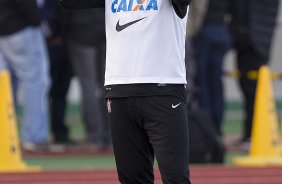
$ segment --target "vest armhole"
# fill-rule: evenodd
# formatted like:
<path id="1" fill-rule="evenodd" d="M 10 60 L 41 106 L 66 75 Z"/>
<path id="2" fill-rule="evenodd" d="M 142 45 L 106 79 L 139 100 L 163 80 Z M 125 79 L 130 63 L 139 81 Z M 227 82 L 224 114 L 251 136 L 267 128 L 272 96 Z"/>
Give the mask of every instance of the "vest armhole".
<path id="1" fill-rule="evenodd" d="M 178 17 L 182 19 L 186 16 L 187 12 L 188 5 L 180 6 L 175 5 L 172 1 L 173 8 Z"/>

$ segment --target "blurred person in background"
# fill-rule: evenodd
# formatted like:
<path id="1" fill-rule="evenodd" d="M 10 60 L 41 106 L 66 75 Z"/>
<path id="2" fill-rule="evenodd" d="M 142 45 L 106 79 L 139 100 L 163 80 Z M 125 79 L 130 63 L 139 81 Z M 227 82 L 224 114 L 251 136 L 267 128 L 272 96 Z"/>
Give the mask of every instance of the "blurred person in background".
<path id="1" fill-rule="evenodd" d="M 57 0 L 37 0 L 41 12 L 43 17 L 42 28 L 47 42 L 49 54 L 50 62 L 50 67 L 51 83 L 49 95 L 50 109 L 50 120 L 51 132 L 53 135 L 53 140 L 55 144 L 73 144 L 73 142 L 69 136 L 69 131 L 65 118 L 67 104 L 66 100 L 69 87 L 72 76 L 72 70 L 71 63 L 67 51 L 64 36 L 62 35 L 61 28 L 65 23 L 63 18 L 67 13 L 59 4 Z"/>
<path id="2" fill-rule="evenodd" d="M 104 9 L 97 9 L 93 10 L 87 10 L 69 11 L 66 18 L 64 28 L 64 32 L 66 35 L 68 49 L 72 63 L 74 74 L 78 77 L 81 88 L 82 108 L 82 115 L 86 133 L 86 142 L 94 149 L 98 151 L 102 149 L 111 147 L 109 121 L 106 112 L 106 108 L 104 96 L 104 82 L 105 62 L 106 52 L 105 21 L 105 14 Z"/>
<path id="3" fill-rule="evenodd" d="M 195 86 L 197 89 L 196 100 L 199 106 L 199 108 L 205 110 L 209 115 L 214 125 L 214 127 L 218 135 L 222 135 L 221 126 L 223 120 L 224 104 L 224 97 L 222 79 L 224 57 L 226 53 L 231 46 L 231 40 L 228 28 L 225 21 L 225 18 L 228 14 L 230 0 L 196 0 L 191 3 L 189 15 L 190 16 L 188 24 L 188 41 L 190 40 L 193 51 L 194 57 L 192 61 L 195 67 Z"/>
<path id="4" fill-rule="evenodd" d="M 232 0 L 231 10 L 232 14 L 231 29 L 234 47 L 237 53 L 237 67 L 240 73 L 239 81 L 239 85 L 243 94 L 245 116 L 244 128 L 242 138 L 234 144 L 245 148 L 249 148 L 253 118 L 256 89 L 257 80 L 252 79 L 248 76 L 248 72 L 253 71 L 258 71 L 262 65 L 267 65 L 270 59 L 271 49 L 273 34 L 274 33 L 279 6 L 279 0 Z"/>
<path id="5" fill-rule="evenodd" d="M 41 16 L 35 0 L 0 0 L 0 7 L 0 71 L 6 69 L 10 68 L 14 74 L 17 80 L 21 85 L 23 93 L 23 115 L 21 125 L 21 135 L 23 148 L 30 150 L 36 149 L 40 145 L 46 144 L 48 140 L 47 96 L 49 80 L 48 75 L 48 57 L 46 51 L 44 39 L 40 26 L 41 22 Z"/>

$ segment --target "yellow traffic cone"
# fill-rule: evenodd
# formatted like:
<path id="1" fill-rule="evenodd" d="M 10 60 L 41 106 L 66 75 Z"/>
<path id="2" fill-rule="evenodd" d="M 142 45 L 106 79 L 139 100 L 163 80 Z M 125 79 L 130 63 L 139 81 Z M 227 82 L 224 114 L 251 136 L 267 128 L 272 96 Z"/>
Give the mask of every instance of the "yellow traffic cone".
<path id="1" fill-rule="evenodd" d="M 19 145 L 19 140 L 17 132 L 16 119 L 12 94 L 9 74 L 6 70 L 0 73 L 0 172 L 29 172 L 38 171 L 41 169 L 38 167 L 29 167 L 23 162 Z"/>
<path id="2" fill-rule="evenodd" d="M 259 71 L 255 103 L 253 124 L 251 142 L 251 146 L 249 155 L 245 157 L 238 157 L 233 160 L 235 165 L 246 166 L 257 166 L 278 165 L 282 165 L 282 146 L 279 134 L 278 119 L 273 91 L 272 82 L 271 72 L 267 66 L 262 66 Z"/>

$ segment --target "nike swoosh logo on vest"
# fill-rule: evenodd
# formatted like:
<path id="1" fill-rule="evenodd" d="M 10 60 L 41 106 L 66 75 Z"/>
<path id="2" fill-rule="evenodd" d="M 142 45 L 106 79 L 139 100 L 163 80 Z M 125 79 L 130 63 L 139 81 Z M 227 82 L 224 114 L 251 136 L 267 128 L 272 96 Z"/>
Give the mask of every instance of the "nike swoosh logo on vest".
<path id="1" fill-rule="evenodd" d="M 146 18 L 147 17 L 143 17 L 143 18 L 130 22 L 127 23 L 123 25 L 120 25 L 120 19 L 117 23 L 116 26 L 116 30 L 119 32 L 136 23 Z"/>

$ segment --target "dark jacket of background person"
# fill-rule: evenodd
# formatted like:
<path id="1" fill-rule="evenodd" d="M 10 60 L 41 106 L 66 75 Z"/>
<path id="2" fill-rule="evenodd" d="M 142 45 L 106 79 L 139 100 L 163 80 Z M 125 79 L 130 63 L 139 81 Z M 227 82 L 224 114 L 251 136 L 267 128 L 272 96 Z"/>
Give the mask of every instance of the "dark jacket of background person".
<path id="1" fill-rule="evenodd" d="M 228 14 L 229 6 L 229 0 L 209 0 L 209 3 L 207 9 L 206 15 L 207 15 L 204 20 L 204 23 L 223 24 L 225 24 L 225 19 L 227 12 Z"/>
<path id="2" fill-rule="evenodd" d="M 264 62 L 268 62 L 270 53 L 271 45 L 271 41 L 273 36 L 274 28 L 276 24 L 276 18 L 278 13 L 279 1 L 280 0 L 233 0 L 231 8 L 232 15 L 231 30 L 233 36 L 234 42 L 234 47 L 238 46 L 243 47 L 248 41 L 252 45 L 258 54 L 263 58 Z"/>
<path id="3" fill-rule="evenodd" d="M 1 0 L 0 3 L 0 35 L 8 35 L 16 32 L 29 26 L 38 26 L 41 22 L 41 18 L 40 13 L 37 8 L 35 8 L 37 5 L 35 0 Z M 15 8 L 15 6 L 18 10 L 16 13 Z"/>
<path id="4" fill-rule="evenodd" d="M 83 45 L 100 45 L 100 44 L 105 42 L 105 26 L 96 26 L 99 25 L 105 25 L 105 16 L 104 9 L 100 8 L 101 9 L 95 9 L 95 11 L 94 11 L 90 9 L 76 11 L 74 10 L 69 11 L 65 14 L 64 19 L 63 32 L 67 35 L 64 35 L 74 41 Z"/>

